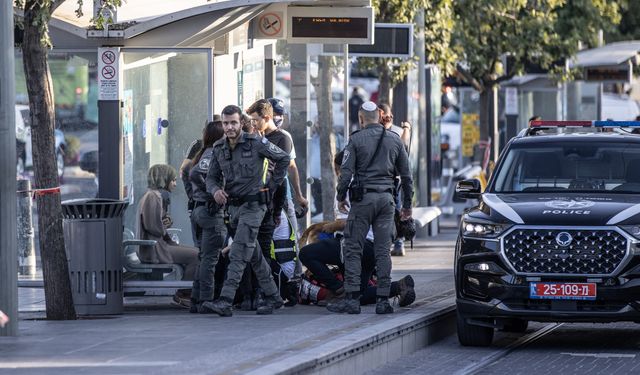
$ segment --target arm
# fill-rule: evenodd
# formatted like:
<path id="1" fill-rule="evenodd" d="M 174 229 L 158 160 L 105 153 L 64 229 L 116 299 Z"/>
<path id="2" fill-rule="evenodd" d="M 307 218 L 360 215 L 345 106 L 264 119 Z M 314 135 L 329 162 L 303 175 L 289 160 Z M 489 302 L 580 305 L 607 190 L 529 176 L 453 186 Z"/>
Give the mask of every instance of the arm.
<path id="1" fill-rule="evenodd" d="M 223 177 L 222 170 L 218 162 L 216 148 L 214 148 L 207 175 L 206 180 L 206 191 L 213 195 L 218 191 L 222 190 L 223 182 Z"/>
<path id="2" fill-rule="evenodd" d="M 187 159 L 184 160 L 182 166 L 181 164 L 180 171 L 181 179 L 184 185 L 185 191 L 187 195 L 188 199 L 192 199 L 193 191 L 193 190 L 190 179 L 190 172 L 192 167 L 191 162 L 191 160 Z"/>
<path id="3" fill-rule="evenodd" d="M 288 169 L 290 180 L 294 193 L 296 200 L 300 206 L 306 207 L 308 206 L 308 202 L 303 195 L 301 189 L 298 170 L 295 160 L 291 159 Z"/>
<path id="4" fill-rule="evenodd" d="M 410 145 L 412 128 L 410 123 L 408 122 L 402 122 L 401 125 L 401 129 L 402 127 L 403 131 L 400 137 L 406 150 L 407 149 L 408 149 Z"/>
<path id="5" fill-rule="evenodd" d="M 355 170 L 356 164 L 356 158 L 355 147 L 351 139 L 345 148 L 343 160 L 340 171 L 340 174 L 337 185 L 337 201 L 340 202 L 344 201 L 346 198 L 347 191 Z"/>
<path id="6" fill-rule="evenodd" d="M 403 209 L 407 210 L 411 210 L 413 195 L 413 181 L 409 165 L 409 161 L 407 153 L 404 148 L 405 147 L 400 147 L 398 158 L 396 162 L 396 167 L 397 173 L 401 178 L 401 186 L 403 194 Z"/>
<path id="7" fill-rule="evenodd" d="M 269 188 L 275 193 L 276 188 L 281 185 L 284 179 L 290 160 L 290 155 L 275 145 L 267 141 L 266 143 L 261 141 L 257 143 L 261 146 L 258 146 L 258 154 L 273 161 L 275 165 L 271 179 Z"/>
<path id="8" fill-rule="evenodd" d="M 154 237 L 162 237 L 166 234 L 163 218 L 162 199 L 155 194 L 149 193 L 151 195 L 145 201 L 144 205 L 141 209 L 142 221 L 143 229 Z"/>

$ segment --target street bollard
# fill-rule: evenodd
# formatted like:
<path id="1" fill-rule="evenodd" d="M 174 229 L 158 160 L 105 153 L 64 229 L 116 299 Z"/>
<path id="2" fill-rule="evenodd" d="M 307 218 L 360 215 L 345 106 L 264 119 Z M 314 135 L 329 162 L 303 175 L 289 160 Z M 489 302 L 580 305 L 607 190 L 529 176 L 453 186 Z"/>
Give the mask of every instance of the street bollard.
<path id="1" fill-rule="evenodd" d="M 34 230 L 32 222 L 32 204 L 30 191 L 31 187 L 30 180 L 26 179 L 17 179 L 17 238 L 18 260 L 18 269 L 19 275 L 28 276 L 34 276 L 36 272 L 36 261 L 34 245 Z"/>

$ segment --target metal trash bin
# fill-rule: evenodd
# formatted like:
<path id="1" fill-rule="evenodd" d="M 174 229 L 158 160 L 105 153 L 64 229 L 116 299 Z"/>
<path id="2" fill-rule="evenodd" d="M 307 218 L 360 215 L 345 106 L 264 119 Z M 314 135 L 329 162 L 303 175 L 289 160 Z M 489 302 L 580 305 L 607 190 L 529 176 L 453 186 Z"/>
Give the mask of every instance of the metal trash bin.
<path id="1" fill-rule="evenodd" d="M 123 216 L 128 203 L 120 200 L 104 199 L 76 199 L 62 202 L 63 222 L 63 230 L 68 259 L 73 299 L 77 314 L 84 315 L 123 314 L 123 293 L 122 272 L 123 268 L 121 258 L 123 234 Z"/>

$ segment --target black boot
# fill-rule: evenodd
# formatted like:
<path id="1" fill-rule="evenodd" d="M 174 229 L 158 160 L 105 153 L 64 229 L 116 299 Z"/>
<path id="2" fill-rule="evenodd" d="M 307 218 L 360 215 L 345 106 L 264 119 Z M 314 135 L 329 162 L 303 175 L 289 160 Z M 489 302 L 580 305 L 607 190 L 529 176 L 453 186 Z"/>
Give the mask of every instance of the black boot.
<path id="1" fill-rule="evenodd" d="M 377 298 L 376 309 L 376 314 L 390 314 L 394 312 L 394 310 L 392 306 L 391 306 L 389 302 L 388 297 L 379 297 Z"/>
<path id="2" fill-rule="evenodd" d="M 189 313 L 198 313 L 199 305 L 200 305 L 199 301 L 193 298 L 191 298 L 190 301 L 191 305 L 190 303 Z"/>
<path id="3" fill-rule="evenodd" d="M 331 301 L 327 305 L 327 310 L 332 312 L 341 313 L 356 314 L 360 314 L 361 311 L 360 306 L 359 295 L 354 293 L 347 293 L 345 298 L 335 299 Z"/>
<path id="4" fill-rule="evenodd" d="M 278 292 L 274 295 L 265 297 L 260 299 L 259 304 L 257 308 L 256 314 L 261 315 L 265 315 L 272 314 L 273 310 L 281 308 L 283 306 L 284 302 Z"/>
<path id="5" fill-rule="evenodd" d="M 232 317 L 232 301 L 229 300 L 223 297 L 219 298 L 219 299 L 212 302 L 207 301 L 202 303 L 202 309 L 205 309 L 209 311 L 217 314 L 224 317 Z"/>
<path id="6" fill-rule="evenodd" d="M 411 304 L 415 301 L 416 297 L 414 286 L 414 280 L 409 274 L 398 281 L 398 292 L 397 296 L 399 297 L 398 303 L 400 307 L 404 307 Z"/>

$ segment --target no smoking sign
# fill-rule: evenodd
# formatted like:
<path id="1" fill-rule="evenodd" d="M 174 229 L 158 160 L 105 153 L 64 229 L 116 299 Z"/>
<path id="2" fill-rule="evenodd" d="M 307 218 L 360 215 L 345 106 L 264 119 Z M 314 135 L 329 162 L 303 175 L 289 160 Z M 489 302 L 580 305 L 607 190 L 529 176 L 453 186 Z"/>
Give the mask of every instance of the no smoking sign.
<path id="1" fill-rule="evenodd" d="M 260 39 L 275 39 L 284 37 L 283 28 L 284 30 L 283 16 L 283 12 L 268 12 L 261 15 L 257 20 L 257 38 Z"/>
<path id="2" fill-rule="evenodd" d="M 98 70 L 99 100 L 119 100 L 119 59 L 120 53 L 119 48 L 98 48 Z"/>

